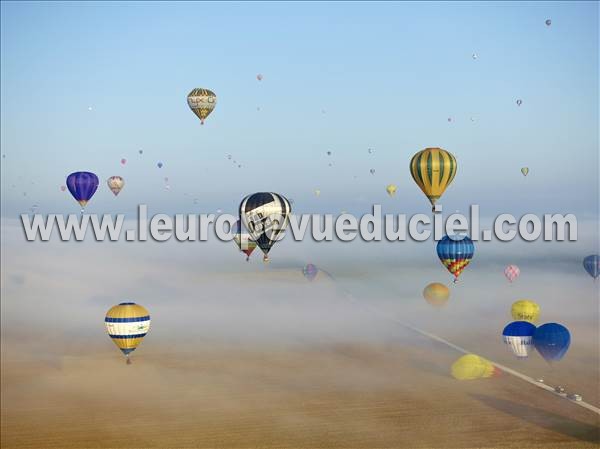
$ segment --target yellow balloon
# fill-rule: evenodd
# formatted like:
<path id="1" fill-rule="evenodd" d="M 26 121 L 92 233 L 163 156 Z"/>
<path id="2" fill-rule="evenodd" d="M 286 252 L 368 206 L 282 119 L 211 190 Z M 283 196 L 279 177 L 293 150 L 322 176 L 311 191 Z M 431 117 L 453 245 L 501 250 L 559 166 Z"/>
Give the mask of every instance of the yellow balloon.
<path id="1" fill-rule="evenodd" d="M 187 98 L 188 106 L 200 120 L 203 125 L 204 121 L 216 106 L 216 95 L 211 90 L 200 88 L 195 88 L 188 94 Z"/>
<path id="2" fill-rule="evenodd" d="M 124 302 L 111 308 L 107 313 L 105 319 L 105 324 L 106 330 L 109 336 L 126 357 L 129 364 L 129 354 L 136 349 L 150 328 L 150 317 L 148 312 L 143 306 L 130 302 Z"/>
<path id="3" fill-rule="evenodd" d="M 524 176 L 527 176 L 529 171 L 529 168 L 528 167 L 525 167 L 521 168 L 521 171 Z"/>
<path id="4" fill-rule="evenodd" d="M 414 155 L 411 161 L 410 166 L 411 175 L 416 183 L 425 194 L 433 206 L 453 180 L 457 171 L 457 163 L 455 157 L 447 151 L 440 148 L 427 148 Z"/>
<path id="5" fill-rule="evenodd" d="M 450 290 L 446 285 L 439 283 L 432 283 L 427 285 L 423 291 L 423 296 L 427 302 L 431 305 L 435 307 L 443 307 L 447 302 L 450 295 Z"/>
<path id="6" fill-rule="evenodd" d="M 389 196 L 392 197 L 394 196 L 397 190 L 397 186 L 393 184 L 390 184 L 386 186 L 386 190 Z"/>
<path id="7" fill-rule="evenodd" d="M 451 368 L 451 373 L 454 378 L 460 380 L 471 380 L 490 377 L 498 374 L 499 372 L 490 361 L 474 354 L 468 354 L 461 357 L 454 362 Z"/>
<path id="8" fill-rule="evenodd" d="M 315 189 L 317 190 L 314 190 L 314 194 L 318 197 L 320 196 L 321 192 L 319 189 Z"/>
<path id="9" fill-rule="evenodd" d="M 538 319 L 540 314 L 540 306 L 532 300 L 523 299 L 517 301 L 512 304 L 511 311 L 512 318 L 517 321 L 526 321 L 531 323 L 535 323 Z"/>

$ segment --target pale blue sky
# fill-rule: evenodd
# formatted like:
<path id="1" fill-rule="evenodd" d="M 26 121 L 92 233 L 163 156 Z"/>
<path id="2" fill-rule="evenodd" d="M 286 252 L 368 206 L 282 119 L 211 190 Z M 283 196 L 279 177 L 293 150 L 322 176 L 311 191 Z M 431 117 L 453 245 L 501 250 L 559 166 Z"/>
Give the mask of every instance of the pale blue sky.
<path id="1" fill-rule="evenodd" d="M 42 212 L 77 213 L 79 208 L 70 195 L 58 189 L 70 171 L 87 170 L 97 173 L 103 182 L 87 211 L 132 213 L 138 203 L 148 203 L 151 212 L 235 211 L 240 198 L 253 191 L 273 190 L 294 199 L 296 211 L 364 212 L 373 202 L 382 202 L 390 212 L 427 212 L 431 207 L 410 176 L 407 166 L 412 155 L 426 146 L 441 146 L 458 158 L 459 173 L 441 201 L 447 211 L 464 210 L 469 203 L 481 204 L 483 214 L 535 212 L 571 212 L 598 219 L 598 2 L 371 3 L 98 3 L 2 2 L 2 124 L 2 216 L 14 217 L 36 203 Z M 218 95 L 218 106 L 202 128 L 187 106 L 186 95 L 194 87 L 207 87 Z M 114 199 L 103 180 L 112 175 L 122 175 L 127 183 L 121 195 Z M 395 200 L 387 199 L 384 186 L 394 182 L 400 187 Z M 230 154 L 244 167 L 235 168 L 225 155 Z M 522 178 L 520 167 L 530 166 L 530 176 Z M 163 177 L 168 176 L 171 190 L 165 191 Z M 318 200 L 311 192 L 318 187 L 322 193 Z M 129 160 L 124 168 L 118 163 L 123 156 Z M 155 165 L 159 159 L 166 165 L 160 171 Z"/>

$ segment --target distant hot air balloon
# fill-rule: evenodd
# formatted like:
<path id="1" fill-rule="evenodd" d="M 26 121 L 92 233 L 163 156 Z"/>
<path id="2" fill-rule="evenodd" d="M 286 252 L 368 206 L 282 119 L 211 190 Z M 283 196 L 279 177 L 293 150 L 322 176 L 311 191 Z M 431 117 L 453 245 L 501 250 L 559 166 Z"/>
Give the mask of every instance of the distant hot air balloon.
<path id="1" fill-rule="evenodd" d="M 551 26 L 552 22 L 551 19 L 547 19 L 545 22 L 546 26 Z"/>
<path id="2" fill-rule="evenodd" d="M 162 168 L 164 164 L 163 163 L 159 161 L 157 164 L 158 169 L 159 168 Z"/>
<path id="3" fill-rule="evenodd" d="M 504 273 L 505 276 L 512 284 L 513 280 L 514 280 L 518 278 L 520 274 L 520 270 L 518 266 L 514 265 L 509 265 L 505 268 Z"/>
<path id="4" fill-rule="evenodd" d="M 517 357 L 524 358 L 528 356 L 528 351 L 533 345 L 533 338 L 536 328 L 536 326 L 526 321 L 515 321 L 508 324 L 504 329 L 502 334 L 504 343 L 506 343 Z"/>
<path id="5" fill-rule="evenodd" d="M 521 167 L 521 173 L 524 175 L 522 176 L 527 176 L 529 172 L 529 168 L 527 167 L 523 167 L 522 169 Z"/>
<path id="6" fill-rule="evenodd" d="M 121 165 L 126 165 L 127 161 L 125 158 L 122 158 L 120 161 Z"/>
<path id="7" fill-rule="evenodd" d="M 291 207 L 286 198 L 279 194 L 270 192 L 258 192 L 245 197 L 240 204 L 239 213 L 242 223 L 258 246 L 264 253 L 264 260 L 268 262 L 268 254 L 272 247 L 283 235 L 284 230 L 288 223 L 291 211 Z"/>
<path id="8" fill-rule="evenodd" d="M 332 155 L 332 152 L 331 151 L 327 151 L 327 155 L 330 156 Z"/>
<path id="9" fill-rule="evenodd" d="M 120 176 L 113 176 L 109 178 L 108 177 L 107 184 L 109 188 L 116 197 L 120 192 L 124 186 L 124 179 Z"/>
<path id="10" fill-rule="evenodd" d="M 319 197 L 321 193 L 322 192 L 318 189 L 315 189 L 314 192 L 315 196 Z"/>
<path id="11" fill-rule="evenodd" d="M 375 174 L 375 169 L 370 169 L 370 174 L 373 175 Z"/>
<path id="12" fill-rule="evenodd" d="M 368 148 L 368 152 L 369 154 L 373 154 L 375 150 L 371 148 Z"/>
<path id="13" fill-rule="evenodd" d="M 474 354 L 466 354 L 455 361 L 451 368 L 451 373 L 454 378 L 460 380 L 473 380 L 483 378 L 487 378 L 499 375 L 500 371 L 489 361 L 481 357 Z"/>
<path id="14" fill-rule="evenodd" d="M 521 99 L 517 99 L 516 102 L 517 105 L 520 106 L 522 105 L 522 101 Z"/>
<path id="15" fill-rule="evenodd" d="M 96 191 L 99 184 L 99 179 L 94 173 L 88 172 L 74 172 L 67 177 L 66 184 L 71 194 L 81 206 L 81 212 L 83 213 L 85 207 Z"/>
<path id="16" fill-rule="evenodd" d="M 143 154 L 143 150 L 141 148 L 138 152 L 140 155 Z"/>
<path id="17" fill-rule="evenodd" d="M 263 77 L 263 75 L 259 73 L 259 74 L 256 75 L 256 77 L 258 81 L 262 81 Z"/>
<path id="18" fill-rule="evenodd" d="M 456 283 L 459 277 L 462 272 L 470 262 L 473 257 L 475 248 L 472 240 L 467 236 L 456 236 L 450 237 L 446 235 L 437 243 L 437 253 L 440 260 L 450 273 L 452 273 L 455 277 L 454 282 Z"/>
<path id="19" fill-rule="evenodd" d="M 439 283 L 432 283 L 427 285 L 423 291 L 423 296 L 427 302 L 431 305 L 435 307 L 443 307 L 447 302 L 450 295 L 450 291 L 448 287 L 443 284 Z"/>
<path id="20" fill-rule="evenodd" d="M 556 323 L 546 323 L 536 329 L 533 338 L 534 345 L 536 349 L 544 359 L 548 362 L 558 361 L 562 359 L 568 350 L 570 343 L 570 334 L 567 328 L 560 324 Z"/>
<path id="21" fill-rule="evenodd" d="M 303 274 L 308 281 L 313 281 L 317 275 L 319 271 L 317 267 L 315 265 L 308 263 L 303 269 Z"/>
<path id="22" fill-rule="evenodd" d="M 195 88 L 188 94 L 187 98 L 188 106 L 200 120 L 203 125 L 205 120 L 215 107 L 217 99 L 215 94 L 211 90 L 200 88 Z"/>
<path id="23" fill-rule="evenodd" d="M 395 194 L 397 190 L 397 186 L 393 184 L 390 184 L 386 186 L 386 191 L 390 197 L 393 197 Z"/>
<path id="24" fill-rule="evenodd" d="M 411 160 L 410 167 L 411 174 L 415 182 L 427 197 L 433 207 L 437 200 L 441 197 L 448 186 L 452 183 L 457 171 L 457 163 L 455 157 L 450 153 L 440 148 L 427 148 L 415 154 Z"/>
<path id="25" fill-rule="evenodd" d="M 108 335 L 127 358 L 127 363 L 130 364 L 129 354 L 134 351 L 148 332 L 150 328 L 150 317 L 148 311 L 140 305 L 130 302 L 124 302 L 111 308 L 107 313 L 105 319 L 105 325 Z"/>
<path id="26" fill-rule="evenodd" d="M 242 228 L 241 221 L 237 219 L 237 221 L 233 228 L 234 240 L 241 252 L 243 252 L 246 256 L 246 261 L 249 261 L 249 257 L 257 246 L 256 242 L 252 240 L 251 236 L 246 232 L 242 232 Z"/>
<path id="27" fill-rule="evenodd" d="M 65 185 L 61 185 L 60 188 L 61 191 L 64 192 L 68 189 L 67 188 Z"/>
<path id="28" fill-rule="evenodd" d="M 585 257 L 583 261 L 583 266 L 587 273 L 595 279 L 597 279 L 600 274 L 600 255 L 590 255 Z"/>
<path id="29" fill-rule="evenodd" d="M 531 300 L 527 299 L 522 299 L 513 303 L 511 307 L 511 315 L 514 320 L 521 321 L 526 321 L 531 323 L 535 323 L 539 319 L 540 311 L 540 306 L 535 302 Z"/>

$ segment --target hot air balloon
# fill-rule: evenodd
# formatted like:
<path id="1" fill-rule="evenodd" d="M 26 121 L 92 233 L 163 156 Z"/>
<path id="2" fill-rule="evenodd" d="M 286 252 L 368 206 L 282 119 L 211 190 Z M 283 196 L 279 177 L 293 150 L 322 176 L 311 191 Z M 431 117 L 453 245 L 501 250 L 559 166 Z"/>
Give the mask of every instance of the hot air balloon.
<path id="1" fill-rule="evenodd" d="M 99 180 L 95 174 L 90 172 L 73 172 L 67 178 L 66 183 L 67 187 L 74 198 L 81 206 L 81 212 L 83 213 L 86 205 L 98 188 Z"/>
<path id="2" fill-rule="evenodd" d="M 515 321 L 508 324 L 504 329 L 502 334 L 504 343 L 508 345 L 516 356 L 520 358 L 524 358 L 528 356 L 528 351 L 533 345 L 533 337 L 536 327 L 528 321 Z"/>
<path id="3" fill-rule="evenodd" d="M 375 174 L 375 169 L 370 169 L 370 174 L 373 175 Z"/>
<path id="4" fill-rule="evenodd" d="M 454 378 L 460 380 L 473 380 L 483 378 L 488 378 L 494 376 L 499 375 L 500 371 L 489 361 L 481 357 L 474 354 L 466 354 L 455 361 L 451 367 L 451 373 Z"/>
<path id="5" fill-rule="evenodd" d="M 242 231 L 242 227 L 241 222 L 239 219 L 233 227 L 234 240 L 241 252 L 243 252 L 246 256 L 246 261 L 249 261 L 249 257 L 257 246 L 256 242 L 253 241 L 248 233 Z"/>
<path id="6" fill-rule="evenodd" d="M 120 192 L 124 186 L 124 179 L 120 176 L 112 176 L 107 179 L 107 184 L 109 188 L 116 197 Z"/>
<path id="7" fill-rule="evenodd" d="M 452 182 L 457 172 L 457 163 L 455 157 L 450 153 L 440 148 L 427 148 L 413 155 L 410 165 L 411 174 L 415 182 L 427 197 L 433 206 Z"/>
<path id="8" fill-rule="evenodd" d="M 397 190 L 397 186 L 393 184 L 390 184 L 386 186 L 386 191 L 390 197 L 393 197 L 395 194 Z"/>
<path id="9" fill-rule="evenodd" d="M 505 277 L 512 283 L 515 279 L 519 277 L 520 273 L 520 270 L 518 266 L 514 265 L 509 265 L 505 268 L 504 273 Z"/>
<path id="10" fill-rule="evenodd" d="M 259 192 L 247 196 L 242 201 L 239 208 L 239 213 L 242 223 L 249 232 L 250 236 L 257 244 L 264 254 L 264 261 L 268 261 L 268 254 L 272 247 L 283 235 L 284 230 L 288 223 L 291 210 L 290 204 L 286 198 L 279 194 L 270 192 Z"/>
<path id="11" fill-rule="evenodd" d="M 529 172 L 529 168 L 527 167 L 523 167 L 522 169 L 521 167 L 521 173 L 524 175 L 522 176 L 527 176 Z"/>
<path id="12" fill-rule="evenodd" d="M 263 75 L 259 73 L 259 74 L 256 75 L 257 80 L 260 81 L 263 79 Z"/>
<path id="13" fill-rule="evenodd" d="M 120 161 L 121 165 L 126 165 L 127 161 L 125 158 L 122 158 Z"/>
<path id="14" fill-rule="evenodd" d="M 138 151 L 138 152 L 140 155 L 143 154 L 143 150 L 141 149 L 139 150 Z"/>
<path id="15" fill-rule="evenodd" d="M 462 272 L 470 262 L 474 254 L 474 242 L 467 236 L 458 236 L 450 237 L 446 235 L 437 243 L 437 253 L 440 260 L 450 273 L 455 277 L 454 282 L 456 283 L 459 277 Z"/>
<path id="16" fill-rule="evenodd" d="M 61 185 L 60 188 L 61 191 L 64 192 L 68 189 L 67 188 L 65 185 Z"/>
<path id="17" fill-rule="evenodd" d="M 552 22 L 551 19 L 547 19 L 545 22 L 546 26 L 551 26 Z"/>
<path id="18" fill-rule="evenodd" d="M 310 281 L 313 281 L 317 275 L 319 271 L 317 267 L 314 265 L 310 263 L 303 267 L 303 273 L 304 277 Z"/>
<path id="19" fill-rule="evenodd" d="M 519 107 L 520 105 L 521 107 L 522 101 L 521 99 L 517 99 L 516 102 L 516 103 Z"/>
<path id="20" fill-rule="evenodd" d="M 332 152 L 331 151 L 327 151 L 327 155 L 330 156 L 332 155 Z"/>
<path id="21" fill-rule="evenodd" d="M 322 192 L 318 189 L 315 189 L 314 192 L 315 196 L 319 197 L 321 193 Z"/>
<path id="22" fill-rule="evenodd" d="M 423 296 L 427 302 L 431 305 L 435 307 L 442 307 L 446 304 L 448 300 L 450 295 L 450 291 L 446 285 L 439 283 L 432 283 L 427 285 L 423 291 Z"/>
<path id="23" fill-rule="evenodd" d="M 107 313 L 105 319 L 105 325 L 108 335 L 127 358 L 127 363 L 130 364 L 129 354 L 135 350 L 150 329 L 150 317 L 148 311 L 140 305 L 130 302 L 124 302 L 111 308 Z"/>
<path id="24" fill-rule="evenodd" d="M 590 255 L 585 257 L 583 261 L 583 266 L 587 273 L 595 279 L 597 279 L 600 274 L 600 255 Z"/>
<path id="25" fill-rule="evenodd" d="M 511 309 L 511 314 L 513 319 L 519 321 L 526 321 L 531 323 L 535 323 L 538 319 L 540 314 L 540 308 L 538 304 L 531 300 L 526 299 L 522 299 L 513 303 Z"/>
<path id="26" fill-rule="evenodd" d="M 158 168 L 162 168 L 164 164 L 163 163 L 159 161 L 158 163 L 157 161 L 157 166 Z"/>
<path id="27" fill-rule="evenodd" d="M 562 359 L 568 350 L 570 343 L 570 334 L 567 328 L 557 323 L 546 323 L 536 329 L 533 338 L 533 342 L 536 349 L 544 359 L 548 362 L 558 361 Z"/>
<path id="28" fill-rule="evenodd" d="M 195 88 L 188 94 L 187 98 L 188 106 L 200 120 L 203 125 L 204 121 L 216 106 L 216 96 L 211 90 L 200 88 Z"/>

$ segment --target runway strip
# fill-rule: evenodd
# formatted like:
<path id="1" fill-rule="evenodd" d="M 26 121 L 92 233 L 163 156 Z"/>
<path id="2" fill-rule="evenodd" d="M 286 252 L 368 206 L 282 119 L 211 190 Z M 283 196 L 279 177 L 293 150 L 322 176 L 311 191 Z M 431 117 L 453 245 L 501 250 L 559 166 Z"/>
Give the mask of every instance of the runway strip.
<path id="1" fill-rule="evenodd" d="M 358 300 L 350 293 L 346 289 L 342 288 L 346 298 L 351 302 L 383 318 L 394 322 L 419 334 L 441 343 L 459 352 L 466 354 L 473 353 L 466 349 L 456 345 L 440 337 L 412 326 L 388 315 Z M 557 393 L 553 387 L 537 381 L 530 377 L 491 360 L 490 361 L 494 366 L 501 370 L 533 385 L 563 398 L 567 398 L 567 393 Z M 600 408 L 583 401 L 579 401 L 569 400 L 569 402 L 589 410 L 600 415 Z M 331 279 L 335 281 L 335 279 L 331 274 L 327 273 Z M 338 286 L 341 284 L 335 282 Z"/>

